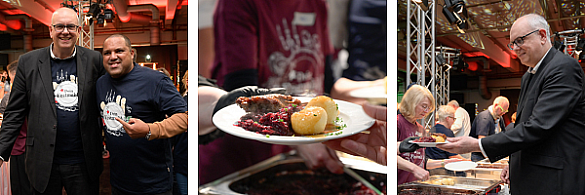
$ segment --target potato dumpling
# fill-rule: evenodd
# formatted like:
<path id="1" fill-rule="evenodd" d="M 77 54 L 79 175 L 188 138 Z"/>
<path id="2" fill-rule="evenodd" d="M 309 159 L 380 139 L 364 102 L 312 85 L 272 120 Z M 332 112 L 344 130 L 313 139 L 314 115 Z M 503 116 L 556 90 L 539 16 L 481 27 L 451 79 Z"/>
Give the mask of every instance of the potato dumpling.
<path id="1" fill-rule="evenodd" d="M 319 96 L 310 100 L 307 106 L 315 106 L 323 108 L 327 113 L 327 124 L 334 124 L 334 122 L 339 113 L 339 111 L 335 102 L 329 97 L 323 96 Z"/>
<path id="2" fill-rule="evenodd" d="M 296 134 L 305 135 L 316 134 L 321 133 L 324 131 L 327 124 L 327 117 L 328 119 L 327 113 L 324 108 L 313 106 L 307 106 L 302 110 L 298 112 L 293 113 L 291 117 L 291 123 L 293 130 Z"/>
<path id="3" fill-rule="evenodd" d="M 455 183 L 455 181 L 451 178 L 443 178 L 441 182 L 443 186 L 444 185 L 454 185 Z"/>

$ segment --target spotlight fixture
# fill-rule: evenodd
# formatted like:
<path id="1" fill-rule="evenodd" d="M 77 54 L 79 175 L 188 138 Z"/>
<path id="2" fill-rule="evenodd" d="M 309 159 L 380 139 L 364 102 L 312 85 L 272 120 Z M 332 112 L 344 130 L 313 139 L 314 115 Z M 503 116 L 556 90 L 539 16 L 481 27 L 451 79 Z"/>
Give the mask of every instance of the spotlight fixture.
<path id="1" fill-rule="evenodd" d="M 100 14 L 101 10 L 100 5 L 96 3 L 91 5 L 89 10 L 87 14 L 87 15 L 91 16 L 95 18 Z"/>
<path id="2" fill-rule="evenodd" d="M 466 33 L 465 32 L 469 27 L 467 23 L 468 14 L 466 6 L 464 1 L 462 0 L 445 0 L 445 4 L 442 11 L 444 15 L 451 24 L 456 24 L 457 29 L 462 33 Z"/>
<path id="3" fill-rule="evenodd" d="M 579 38 L 577 45 L 575 49 L 575 50 L 580 52 L 582 51 L 584 46 L 585 46 L 585 39 L 581 38 Z"/>
<path id="4" fill-rule="evenodd" d="M 108 20 L 112 20 L 114 17 L 114 12 L 110 9 L 107 9 L 103 10 L 104 19 Z"/>
<path id="5" fill-rule="evenodd" d="M 457 55 L 455 57 L 453 61 L 453 67 L 452 69 L 456 71 L 463 72 L 468 68 L 468 64 L 464 61 L 464 58 L 462 54 L 458 48 L 456 51 Z"/>

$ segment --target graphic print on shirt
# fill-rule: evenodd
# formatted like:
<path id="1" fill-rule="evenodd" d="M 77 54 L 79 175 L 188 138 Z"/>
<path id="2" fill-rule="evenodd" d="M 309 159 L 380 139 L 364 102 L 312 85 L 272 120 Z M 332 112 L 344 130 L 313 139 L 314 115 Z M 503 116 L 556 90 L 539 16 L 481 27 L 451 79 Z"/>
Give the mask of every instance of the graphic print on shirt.
<path id="1" fill-rule="evenodd" d="M 130 116 L 126 117 L 126 112 L 131 113 L 132 108 L 125 104 L 127 99 L 119 95 L 116 95 L 114 91 L 109 91 L 111 92 L 106 93 L 106 98 L 105 96 L 104 101 L 100 102 L 100 107 L 101 111 L 102 121 L 107 133 L 113 136 L 119 137 L 126 133 L 123 128 L 122 124 L 115 120 L 116 117 L 121 119 L 128 123 Z"/>
<path id="2" fill-rule="evenodd" d="M 57 82 L 52 82 L 54 90 L 54 95 L 56 107 L 61 110 L 73 112 L 78 110 L 78 92 L 77 77 L 74 75 L 69 75 L 69 73 L 65 71 L 61 70 L 57 77 Z"/>
<path id="3" fill-rule="evenodd" d="M 284 56 L 286 55 L 279 51 L 272 52 L 267 59 L 267 63 L 273 75 L 268 78 L 267 84 L 269 88 L 274 87 L 285 87 L 291 94 L 300 95 L 315 95 L 323 92 L 323 75 L 314 75 L 313 73 L 318 71 L 319 68 L 324 68 L 324 60 L 323 53 L 321 49 L 320 38 L 318 34 L 313 34 L 307 30 L 303 29 L 298 32 L 297 27 L 309 26 L 313 26 L 315 22 L 315 13 L 303 13 L 295 12 L 294 18 L 289 27 L 287 19 L 282 19 L 282 26 L 278 25 L 275 26 L 280 42 L 281 50 L 290 52 L 290 56 Z"/>

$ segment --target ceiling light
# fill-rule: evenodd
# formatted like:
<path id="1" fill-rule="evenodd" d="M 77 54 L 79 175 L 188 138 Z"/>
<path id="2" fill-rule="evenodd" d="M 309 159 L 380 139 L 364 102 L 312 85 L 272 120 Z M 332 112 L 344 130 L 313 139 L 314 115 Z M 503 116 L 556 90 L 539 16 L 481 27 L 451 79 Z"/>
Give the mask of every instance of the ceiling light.
<path id="1" fill-rule="evenodd" d="M 443 13 L 447 19 L 451 24 L 457 24 L 456 26 L 458 30 L 462 33 L 465 33 L 465 30 L 469 28 L 468 23 L 467 25 L 468 12 L 466 8 L 465 2 L 462 0 L 445 0 L 445 4 L 442 11 Z"/>

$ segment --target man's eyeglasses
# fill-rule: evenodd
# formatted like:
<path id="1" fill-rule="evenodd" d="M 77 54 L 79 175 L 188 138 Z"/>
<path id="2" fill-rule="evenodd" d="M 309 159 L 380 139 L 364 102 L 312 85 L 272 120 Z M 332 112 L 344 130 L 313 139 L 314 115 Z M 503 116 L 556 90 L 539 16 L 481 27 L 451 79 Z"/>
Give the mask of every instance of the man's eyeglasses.
<path id="1" fill-rule="evenodd" d="M 510 50 L 514 50 L 515 46 L 519 47 L 523 45 L 525 37 L 529 36 L 529 35 L 534 33 L 535 32 L 539 31 L 541 29 L 536 29 L 538 30 L 535 30 L 523 36 L 517 38 L 511 43 L 510 43 L 507 45 Z"/>
<path id="2" fill-rule="evenodd" d="M 509 112 L 507 111 L 509 110 L 504 110 L 502 106 L 501 108 L 501 105 L 498 105 L 499 108 L 505 113 Z"/>
<path id="3" fill-rule="evenodd" d="M 455 120 L 458 119 L 452 116 L 448 116 L 448 118 L 453 118 L 451 119 Z"/>
<path id="4" fill-rule="evenodd" d="M 74 31 L 76 30 L 78 26 L 73 24 L 64 25 L 62 24 L 55 24 L 57 25 L 53 25 L 54 30 L 58 32 L 62 32 L 66 28 L 69 32 Z"/>

